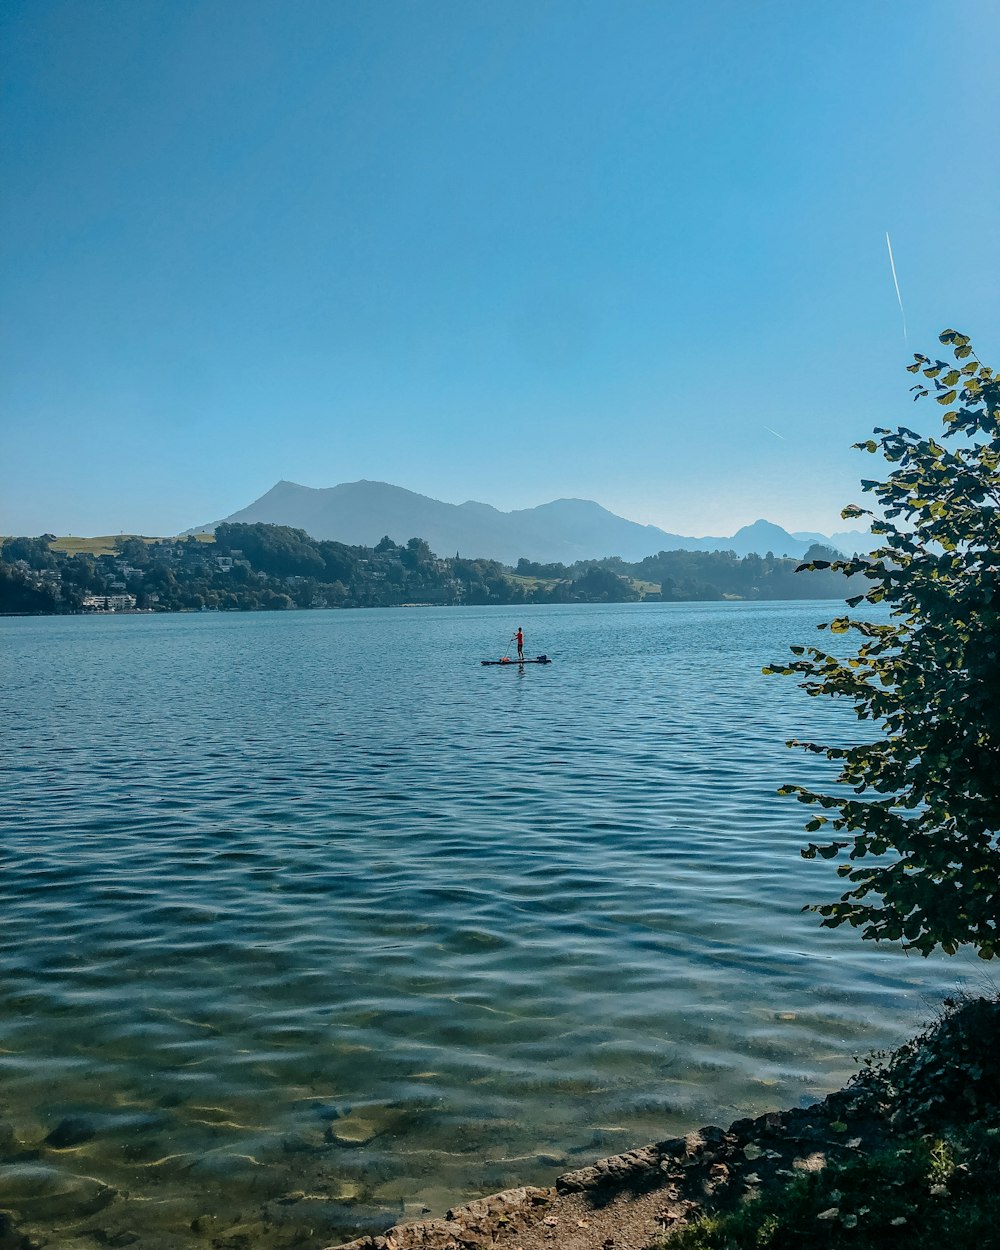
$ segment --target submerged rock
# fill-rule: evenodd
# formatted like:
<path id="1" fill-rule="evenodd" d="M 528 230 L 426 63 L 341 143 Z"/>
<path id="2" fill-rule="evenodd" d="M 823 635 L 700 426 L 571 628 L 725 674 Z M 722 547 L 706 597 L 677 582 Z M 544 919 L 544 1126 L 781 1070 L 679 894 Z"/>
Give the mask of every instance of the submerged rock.
<path id="1" fill-rule="evenodd" d="M 45 1144 L 54 1149 L 66 1149 L 83 1143 L 93 1138 L 96 1133 L 96 1127 L 92 1121 L 84 1117 L 71 1116 L 63 1119 L 48 1135 L 45 1139 Z"/>
<path id="2" fill-rule="evenodd" d="M 374 1120 L 353 1112 L 336 1120 L 329 1125 L 324 1135 L 325 1140 L 330 1144 L 335 1144 L 347 1147 L 359 1147 L 367 1144 L 379 1134 L 381 1127 Z"/>
<path id="3" fill-rule="evenodd" d="M 16 1163 L 5 1167 L 0 1175 L 0 1205 L 13 1207 L 24 1218 L 80 1218 L 97 1213 L 112 1202 L 118 1194 L 115 1190 L 92 1177 L 71 1175 L 57 1168 L 38 1162 Z"/>

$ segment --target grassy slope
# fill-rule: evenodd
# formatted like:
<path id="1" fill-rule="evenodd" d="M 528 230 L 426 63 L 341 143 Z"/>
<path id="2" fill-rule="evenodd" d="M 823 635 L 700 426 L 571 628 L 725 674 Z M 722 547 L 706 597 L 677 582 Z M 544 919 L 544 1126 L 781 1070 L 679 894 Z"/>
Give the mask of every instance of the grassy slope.
<path id="1" fill-rule="evenodd" d="M 176 541 L 175 539 L 135 535 L 120 534 L 92 537 L 70 536 L 57 537 L 50 545 L 52 550 L 68 555 L 85 554 L 96 556 L 116 553 L 116 544 L 117 539 L 136 537 L 147 543 L 154 543 L 164 541 Z M 214 540 L 214 535 L 193 535 L 198 541 L 209 542 Z"/>

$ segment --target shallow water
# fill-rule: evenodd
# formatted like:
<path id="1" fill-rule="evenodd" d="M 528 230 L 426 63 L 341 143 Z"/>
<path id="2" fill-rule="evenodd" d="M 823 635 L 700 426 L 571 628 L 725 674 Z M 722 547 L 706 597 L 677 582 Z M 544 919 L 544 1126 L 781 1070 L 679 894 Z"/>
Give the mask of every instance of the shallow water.
<path id="1" fill-rule="evenodd" d="M 805 808 L 774 794 L 781 781 L 828 779 L 828 764 L 784 749 L 792 735 L 854 741 L 862 731 L 848 708 L 808 699 L 790 679 L 762 678 L 759 669 L 843 605 L 721 603 L 493 609 L 488 608 L 0 620 L 3 872 L 0 876 L 0 1207 L 14 1211 L 20 1227 L 66 1250 L 133 1244 L 155 1248 L 240 1244 L 315 1248 L 399 1217 L 521 1182 L 548 1183 L 562 1169 L 697 1125 L 815 1099 L 844 1080 L 858 1055 L 901 1038 L 963 977 L 977 977 L 976 961 L 910 958 L 822 928 L 799 908 L 838 891 L 832 864 L 799 859 Z M 529 655 L 544 649 L 556 662 L 524 669 L 482 668 L 477 661 L 500 652 L 520 619 Z M 43 1139 L 67 1119 L 85 1139 L 59 1150 Z"/>

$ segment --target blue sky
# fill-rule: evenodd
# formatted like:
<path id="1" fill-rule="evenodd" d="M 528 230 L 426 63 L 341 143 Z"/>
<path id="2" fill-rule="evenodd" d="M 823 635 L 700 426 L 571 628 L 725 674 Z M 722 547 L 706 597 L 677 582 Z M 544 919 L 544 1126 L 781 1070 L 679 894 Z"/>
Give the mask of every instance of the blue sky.
<path id="1" fill-rule="evenodd" d="M 316 487 L 373 477 L 456 503 L 472 497 L 508 510 L 566 496 L 593 498 L 620 514 L 685 533 L 727 533 L 761 515 L 793 529 L 832 530 L 873 463 L 849 446 L 878 423 L 934 423 L 933 408 L 909 406 L 908 350 L 935 351 L 937 331 L 951 324 L 971 335 L 984 360 L 1000 365 L 1000 76 L 995 74 L 1000 8 L 993 0 L 808 3 L 555 0 L 551 2 L 280 0 L 7 0 L 2 10 L 2 379 L 0 383 L 0 533 L 171 533 L 242 508 L 282 477 Z M 905 344 L 884 238 L 890 231 L 909 334 Z"/>

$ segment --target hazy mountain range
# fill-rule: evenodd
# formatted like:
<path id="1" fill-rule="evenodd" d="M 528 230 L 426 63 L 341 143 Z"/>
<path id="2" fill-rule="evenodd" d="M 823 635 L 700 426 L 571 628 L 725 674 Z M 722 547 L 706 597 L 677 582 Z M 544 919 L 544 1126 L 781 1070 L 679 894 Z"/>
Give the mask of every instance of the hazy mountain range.
<path id="1" fill-rule="evenodd" d="M 791 533 L 761 518 L 730 536 L 689 537 L 627 520 L 588 500 L 560 499 L 532 508 L 503 512 L 485 503 L 470 501 L 455 506 L 387 483 L 364 480 L 325 488 L 313 488 L 282 480 L 252 504 L 220 520 L 230 522 L 261 522 L 302 528 L 314 539 L 333 539 L 349 545 L 374 546 L 384 534 L 402 544 L 412 537 L 424 538 L 436 554 L 492 558 L 511 566 L 521 557 L 540 562 L 564 562 L 617 555 L 632 563 L 661 550 L 734 550 L 740 557 L 751 553 L 800 556 L 816 541 L 848 553 L 869 549 L 871 535 L 854 531 L 825 535 L 807 532 Z M 213 522 L 190 532 L 212 531 L 218 522 Z"/>

